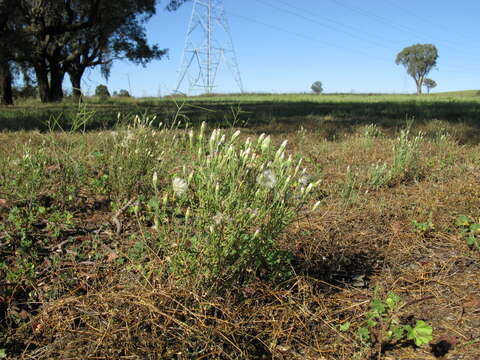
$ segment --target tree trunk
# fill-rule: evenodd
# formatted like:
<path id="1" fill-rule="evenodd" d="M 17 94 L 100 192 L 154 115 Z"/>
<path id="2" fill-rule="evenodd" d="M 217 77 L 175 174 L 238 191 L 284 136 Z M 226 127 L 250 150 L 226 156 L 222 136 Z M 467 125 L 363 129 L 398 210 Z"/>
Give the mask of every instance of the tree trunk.
<path id="1" fill-rule="evenodd" d="M 38 87 L 40 99 L 42 103 L 48 103 L 50 100 L 50 89 L 48 76 L 48 72 L 45 65 L 43 64 L 36 64 L 34 67 L 35 70 Z"/>
<path id="2" fill-rule="evenodd" d="M 417 95 L 421 95 L 422 93 L 422 89 L 425 76 L 422 76 L 416 79 L 415 80 L 417 88 Z"/>
<path id="3" fill-rule="evenodd" d="M 1 100 L 1 104 L 6 105 L 13 105 L 12 79 L 12 75 L 10 67 L 8 61 L 1 61 L 0 68 L 0 86 Z"/>
<path id="4" fill-rule="evenodd" d="M 82 77 L 84 73 L 84 69 L 79 70 L 75 69 L 77 70 L 73 70 L 69 71 L 69 75 L 73 91 L 73 98 L 74 102 L 80 102 L 82 101 L 81 82 Z"/>
<path id="5" fill-rule="evenodd" d="M 421 95 L 422 93 L 422 87 L 421 82 L 417 81 L 416 83 L 417 89 L 417 95 Z"/>
<path id="6" fill-rule="evenodd" d="M 51 68 L 50 77 L 50 95 L 49 100 L 52 102 L 57 102 L 62 101 L 63 97 L 63 90 L 62 86 L 65 73 L 64 72 L 60 67 L 56 66 L 55 66 Z"/>

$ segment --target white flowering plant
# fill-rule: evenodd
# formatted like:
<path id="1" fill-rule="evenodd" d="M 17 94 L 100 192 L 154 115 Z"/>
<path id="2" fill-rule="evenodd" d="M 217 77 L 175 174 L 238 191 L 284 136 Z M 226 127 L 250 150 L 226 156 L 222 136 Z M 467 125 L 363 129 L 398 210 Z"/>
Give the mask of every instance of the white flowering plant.
<path id="1" fill-rule="evenodd" d="M 378 189 L 382 187 L 391 186 L 406 180 L 416 180 L 421 174 L 422 170 L 420 164 L 420 146 L 424 140 L 422 132 L 411 139 L 409 126 L 406 130 L 401 130 L 400 135 L 396 140 L 393 150 L 393 159 L 391 165 L 385 163 L 372 165 L 369 172 L 369 183 L 374 189 Z"/>
<path id="2" fill-rule="evenodd" d="M 290 254 L 279 247 L 277 242 L 280 235 L 307 203 L 317 183 L 308 182 L 305 173 L 301 168 L 302 160 L 294 162 L 291 156 L 286 155 L 286 141 L 276 149 L 270 144 L 270 137 L 263 135 L 254 140 L 248 138 L 243 142 L 239 141 L 239 131 L 227 136 L 226 132 L 215 130 L 207 138 L 206 125 L 202 125 L 197 135 L 192 131 L 185 138 L 188 156 L 186 163 L 178 173 L 173 175 L 170 188 L 158 192 L 157 197 L 162 199 L 156 215 L 155 227 L 161 234 L 162 249 L 169 263 L 170 270 L 184 280 L 191 274 L 196 282 L 244 282 L 254 277 L 282 280 L 290 276 Z M 177 142 L 178 146 L 185 146 Z"/>

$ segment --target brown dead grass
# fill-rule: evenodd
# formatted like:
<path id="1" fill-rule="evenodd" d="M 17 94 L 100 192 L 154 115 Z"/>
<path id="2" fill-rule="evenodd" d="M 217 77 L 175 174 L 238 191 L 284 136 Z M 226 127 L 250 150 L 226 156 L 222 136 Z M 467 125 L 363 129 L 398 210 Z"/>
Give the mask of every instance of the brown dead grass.
<path id="1" fill-rule="evenodd" d="M 104 259 L 65 263 L 29 289 L 35 291 L 34 299 L 3 299 L 4 314 L 26 308 L 25 302 L 36 301 L 35 311 L 22 313 L 25 318 L 21 325 L 8 327 L 9 351 L 18 359 L 342 359 L 366 359 L 375 354 L 360 343 L 355 333 L 364 318 L 374 294 L 381 297 L 390 291 L 397 293 L 404 304 L 399 315 L 405 321 L 424 320 L 434 328 L 434 342 L 419 349 L 412 346 L 385 348 L 383 359 L 436 359 L 434 352 L 442 341 L 452 345 L 441 358 L 471 360 L 480 359 L 480 252 L 468 248 L 455 226 L 456 216 L 463 214 L 480 219 L 480 149 L 478 145 L 459 145 L 453 142 L 440 146 L 431 142 L 423 145 L 422 177 L 416 182 L 411 181 L 374 191 L 362 185 L 357 186 L 357 199 L 348 204 L 338 194 L 345 181 L 345 169 L 349 164 L 358 173 L 359 185 L 367 179 L 369 164 L 391 160 L 390 138 L 375 139 L 370 146 L 359 135 L 363 128 L 348 130 L 354 134 L 336 133 L 335 141 L 327 141 L 333 128 L 306 123 L 307 136 L 300 141 L 298 126 L 276 127 L 275 142 L 289 137 L 289 151 L 303 153 L 309 172 L 324 179 L 316 196 L 323 202 L 315 214 L 306 215 L 293 224 L 280 241 L 280 245 L 294 252 L 295 278 L 279 286 L 260 281 L 247 287 L 218 290 L 188 288 L 177 285 L 166 275 L 164 260 L 151 255 L 143 266 L 128 267 L 115 261 L 133 245 L 128 236 L 138 230 L 134 222 L 123 218 L 126 231 L 119 240 L 111 229 L 100 234 L 86 233 L 74 236 L 72 243 L 62 247 L 63 255 L 80 244 L 88 247 L 101 242 L 107 255 Z M 78 218 L 86 229 L 103 228 L 109 219 L 108 212 L 88 201 Z M 425 233 L 415 232 L 412 220 L 422 221 L 431 220 L 436 228 Z M 471 129 L 448 126 L 461 143 L 469 143 L 465 137 Z M 52 299 L 42 295 L 54 286 L 62 288 L 61 296 Z M 72 280 L 58 283 L 60 274 L 68 269 Z M 350 331 L 340 332 L 339 325 L 351 322 Z M 274 132 L 267 127 L 250 132 Z M 415 130 L 429 129 L 426 124 Z"/>

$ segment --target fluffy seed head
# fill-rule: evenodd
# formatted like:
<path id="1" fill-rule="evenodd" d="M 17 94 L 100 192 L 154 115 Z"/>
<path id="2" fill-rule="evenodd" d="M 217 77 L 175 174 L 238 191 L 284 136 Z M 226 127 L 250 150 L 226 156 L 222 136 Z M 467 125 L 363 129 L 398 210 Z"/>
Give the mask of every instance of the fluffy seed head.
<path id="1" fill-rule="evenodd" d="M 186 193 L 188 189 L 188 185 L 186 181 L 184 179 L 177 177 L 175 177 L 172 182 L 173 190 L 175 194 L 179 197 L 180 197 Z"/>
<path id="2" fill-rule="evenodd" d="M 258 181 L 260 185 L 270 189 L 274 188 L 277 182 L 277 179 L 275 174 L 271 169 L 267 169 L 258 177 Z"/>

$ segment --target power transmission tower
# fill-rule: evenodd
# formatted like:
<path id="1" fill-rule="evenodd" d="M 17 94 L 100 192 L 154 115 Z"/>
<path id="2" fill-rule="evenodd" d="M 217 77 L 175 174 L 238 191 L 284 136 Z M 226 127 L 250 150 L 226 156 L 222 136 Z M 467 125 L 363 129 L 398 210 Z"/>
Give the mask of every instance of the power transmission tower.
<path id="1" fill-rule="evenodd" d="M 243 86 L 229 27 L 224 7 L 223 0 L 195 0 L 187 34 L 184 52 L 176 90 L 177 93 L 186 78 L 188 81 L 188 93 L 195 91 L 200 91 L 206 93 L 212 93 L 215 87 L 216 79 L 222 64 L 224 64 L 230 69 L 237 84 L 241 92 L 243 92 Z"/>

